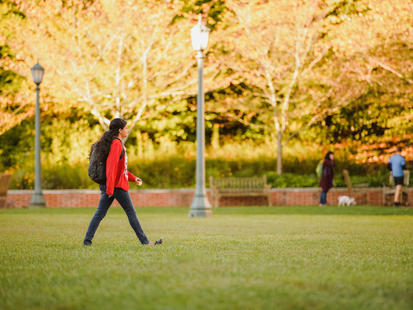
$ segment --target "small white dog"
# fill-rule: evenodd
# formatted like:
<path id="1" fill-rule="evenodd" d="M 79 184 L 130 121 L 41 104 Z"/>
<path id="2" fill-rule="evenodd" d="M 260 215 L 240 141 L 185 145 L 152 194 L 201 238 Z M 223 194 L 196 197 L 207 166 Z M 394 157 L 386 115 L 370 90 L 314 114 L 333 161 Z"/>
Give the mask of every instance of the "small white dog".
<path id="1" fill-rule="evenodd" d="M 341 206 L 345 206 L 356 205 L 356 203 L 355 199 L 347 196 L 339 196 L 338 199 L 338 205 Z"/>

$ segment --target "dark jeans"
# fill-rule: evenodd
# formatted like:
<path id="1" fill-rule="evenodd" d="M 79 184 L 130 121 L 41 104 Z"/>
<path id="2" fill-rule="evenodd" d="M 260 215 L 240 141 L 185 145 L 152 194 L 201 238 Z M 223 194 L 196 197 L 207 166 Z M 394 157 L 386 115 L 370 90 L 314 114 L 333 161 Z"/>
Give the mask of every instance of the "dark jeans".
<path id="1" fill-rule="evenodd" d="M 320 198 L 320 204 L 324 205 L 327 204 L 327 192 L 329 191 L 322 190 Z"/>
<path id="2" fill-rule="evenodd" d="M 105 216 L 114 199 L 116 199 L 124 210 L 128 217 L 131 226 L 135 232 L 138 238 L 142 244 L 148 244 L 149 241 L 142 229 L 138 220 L 135 209 L 133 205 L 130 197 L 128 192 L 122 189 L 118 188 L 114 188 L 114 194 L 110 198 L 106 193 L 106 185 L 100 185 L 101 195 L 98 208 L 93 217 L 89 225 L 86 235 L 84 239 L 84 244 L 91 244 L 92 240 L 97 229 L 100 223 Z"/>

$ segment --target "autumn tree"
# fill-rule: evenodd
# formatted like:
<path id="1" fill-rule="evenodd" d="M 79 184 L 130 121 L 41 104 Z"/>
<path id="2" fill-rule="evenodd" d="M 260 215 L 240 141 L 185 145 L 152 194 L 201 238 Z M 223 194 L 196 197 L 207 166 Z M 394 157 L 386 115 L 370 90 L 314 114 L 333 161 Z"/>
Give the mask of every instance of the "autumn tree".
<path id="1" fill-rule="evenodd" d="M 375 57 L 361 57 L 363 49 L 371 54 L 384 30 L 380 17 L 372 8 L 373 4 L 360 1 L 258 1 L 231 1 L 227 3 L 237 22 L 226 30 L 234 39 L 227 45 L 228 55 L 235 61 L 231 63 L 225 57 L 225 63 L 235 72 L 234 76 L 238 79 L 243 79 L 254 91 L 254 95 L 270 108 L 271 116 L 277 139 L 277 173 L 282 173 L 282 161 L 283 147 L 290 139 L 328 115 L 334 114 L 343 107 L 360 98 L 369 86 L 368 73 L 369 64 Z M 366 34 L 371 34 L 366 43 L 353 40 L 353 36 L 362 39 Z M 394 10 L 381 4 L 380 8 L 391 14 Z M 381 67 L 390 71 L 392 67 L 383 62 Z M 389 18 L 389 24 L 398 18 Z M 403 26 L 408 25 L 407 21 L 403 19 Z M 365 22 L 369 18 L 374 22 Z"/>
<path id="2" fill-rule="evenodd" d="M 178 1 L 119 1 L 103 0 L 86 2 L 81 0 L 61 1 L 28 1 L 16 0 L 17 7 L 26 15 L 25 35 L 14 43 L 14 49 L 26 50 L 19 73 L 27 76 L 28 66 L 38 58 L 46 70 L 43 89 L 50 95 L 54 110 L 76 107 L 94 115 L 105 129 L 112 117 L 123 117 L 129 120 L 131 129 L 138 122 L 144 113 L 154 108 L 164 99 L 170 100 L 191 91 L 196 81 L 192 76 L 190 70 L 194 63 L 189 37 L 190 24 L 188 19 L 175 20 L 180 8 Z"/>
<path id="3" fill-rule="evenodd" d="M 22 92 L 21 88 L 28 88 L 27 81 L 23 75 L 19 73 L 21 58 L 21 54 L 19 50 L 13 50 L 10 43 L 20 38 L 20 33 L 14 31 L 15 27 L 23 27 L 24 16 L 12 1 L 1 1 L 0 4 L 0 91 L 0 134 L 18 124 L 24 119 L 33 115 L 34 109 L 33 103 L 34 99 L 33 93 Z"/>
<path id="4" fill-rule="evenodd" d="M 231 67 L 255 90 L 254 95 L 258 97 L 272 109 L 272 120 L 276 131 L 278 152 L 277 157 L 277 173 L 282 174 L 282 151 L 284 135 L 289 125 L 292 110 L 292 102 L 298 82 L 305 71 L 308 71 L 323 58 L 328 50 L 317 44 L 320 37 L 319 30 L 319 11 L 317 2 L 313 1 L 296 2 L 292 1 L 272 1 L 268 2 L 256 0 L 257 1 L 228 1 L 229 7 L 237 21 L 230 31 L 234 39 L 228 47 L 231 52 L 232 58 L 239 60 Z"/>
<path id="5" fill-rule="evenodd" d="M 340 142 L 345 139 L 365 143 L 372 143 L 376 141 L 386 141 L 391 137 L 402 137 L 412 132 L 413 108 L 412 92 L 413 88 L 413 52 L 411 43 L 413 38 L 412 26 L 413 20 L 413 5 L 409 0 L 379 1 L 372 0 L 356 2 L 351 9 L 358 14 L 350 14 L 342 9 L 342 13 L 330 16 L 330 22 L 338 27 L 331 27 L 326 39 L 331 42 L 334 53 L 340 62 L 351 64 L 350 68 L 351 74 L 355 77 L 348 87 L 363 86 L 363 94 L 345 106 L 333 111 L 326 111 L 323 121 L 315 124 L 331 138 L 327 139 L 332 143 Z M 326 127 L 326 122 L 331 125 Z"/>

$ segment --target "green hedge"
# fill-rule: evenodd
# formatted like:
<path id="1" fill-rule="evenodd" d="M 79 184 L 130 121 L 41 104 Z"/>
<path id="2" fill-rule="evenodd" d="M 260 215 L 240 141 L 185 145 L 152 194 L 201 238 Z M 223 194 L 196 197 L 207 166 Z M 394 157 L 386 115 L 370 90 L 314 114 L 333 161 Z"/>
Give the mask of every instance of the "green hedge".
<path id="1" fill-rule="evenodd" d="M 209 187 L 209 176 L 220 177 L 245 177 L 266 175 L 269 184 L 276 188 L 295 187 L 316 187 L 320 184 L 314 170 L 317 163 L 309 161 L 302 162 L 294 160 L 284 162 L 285 173 L 278 176 L 275 172 L 276 161 L 271 158 L 263 158 L 254 160 L 206 159 L 206 182 Z M 144 180 L 143 188 L 187 188 L 195 186 L 195 159 L 176 157 L 171 157 L 166 159 L 158 160 L 132 161 L 129 164 L 129 170 Z M 61 163 L 53 165 L 45 164 L 42 169 L 42 188 L 47 189 L 68 189 L 97 188 L 97 185 L 90 180 L 87 174 L 88 163 L 84 162 L 72 165 Z M 367 184 L 371 187 L 378 187 L 388 183 L 388 173 L 383 166 L 377 166 L 375 170 L 370 171 L 371 167 L 363 167 L 341 163 L 336 167 L 335 186 L 340 187 L 346 187 L 341 171 L 345 168 L 350 170 L 352 184 Z M 33 167 L 19 168 L 14 171 L 11 188 L 16 189 L 28 189 L 33 188 L 34 171 Z M 369 170 L 369 175 L 359 175 L 355 174 Z"/>

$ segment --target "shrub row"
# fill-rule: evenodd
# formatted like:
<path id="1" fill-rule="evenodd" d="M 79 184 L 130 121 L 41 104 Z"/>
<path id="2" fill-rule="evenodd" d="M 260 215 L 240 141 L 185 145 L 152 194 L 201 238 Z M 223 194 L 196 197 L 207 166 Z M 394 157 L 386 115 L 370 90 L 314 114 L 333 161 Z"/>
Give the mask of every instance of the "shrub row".
<path id="1" fill-rule="evenodd" d="M 275 173 L 276 160 L 269 158 L 262 158 L 257 160 L 206 159 L 206 182 L 209 186 L 209 176 L 220 177 L 233 177 L 259 176 L 266 175 L 269 184 L 275 187 L 316 187 L 320 184 L 315 172 L 316 161 L 302 161 L 292 160 L 284 162 L 284 172 L 281 176 Z M 189 188 L 195 186 L 195 159 L 190 159 L 178 157 L 171 157 L 166 159 L 158 160 L 130 161 L 129 170 L 143 179 L 143 188 Z M 42 188 L 47 189 L 68 189 L 97 188 L 97 185 L 90 180 L 87 174 L 87 163 L 44 165 L 42 172 Z M 335 186 L 344 187 L 345 183 L 341 172 L 343 168 L 349 169 L 351 176 L 352 184 L 367 184 L 372 187 L 378 187 L 388 182 L 388 173 L 384 166 L 376 166 L 374 170 L 369 167 L 363 167 L 356 165 L 340 163 L 336 169 Z M 34 172 L 21 168 L 14 171 L 11 188 L 18 189 L 28 189 L 33 188 L 34 178 Z"/>

